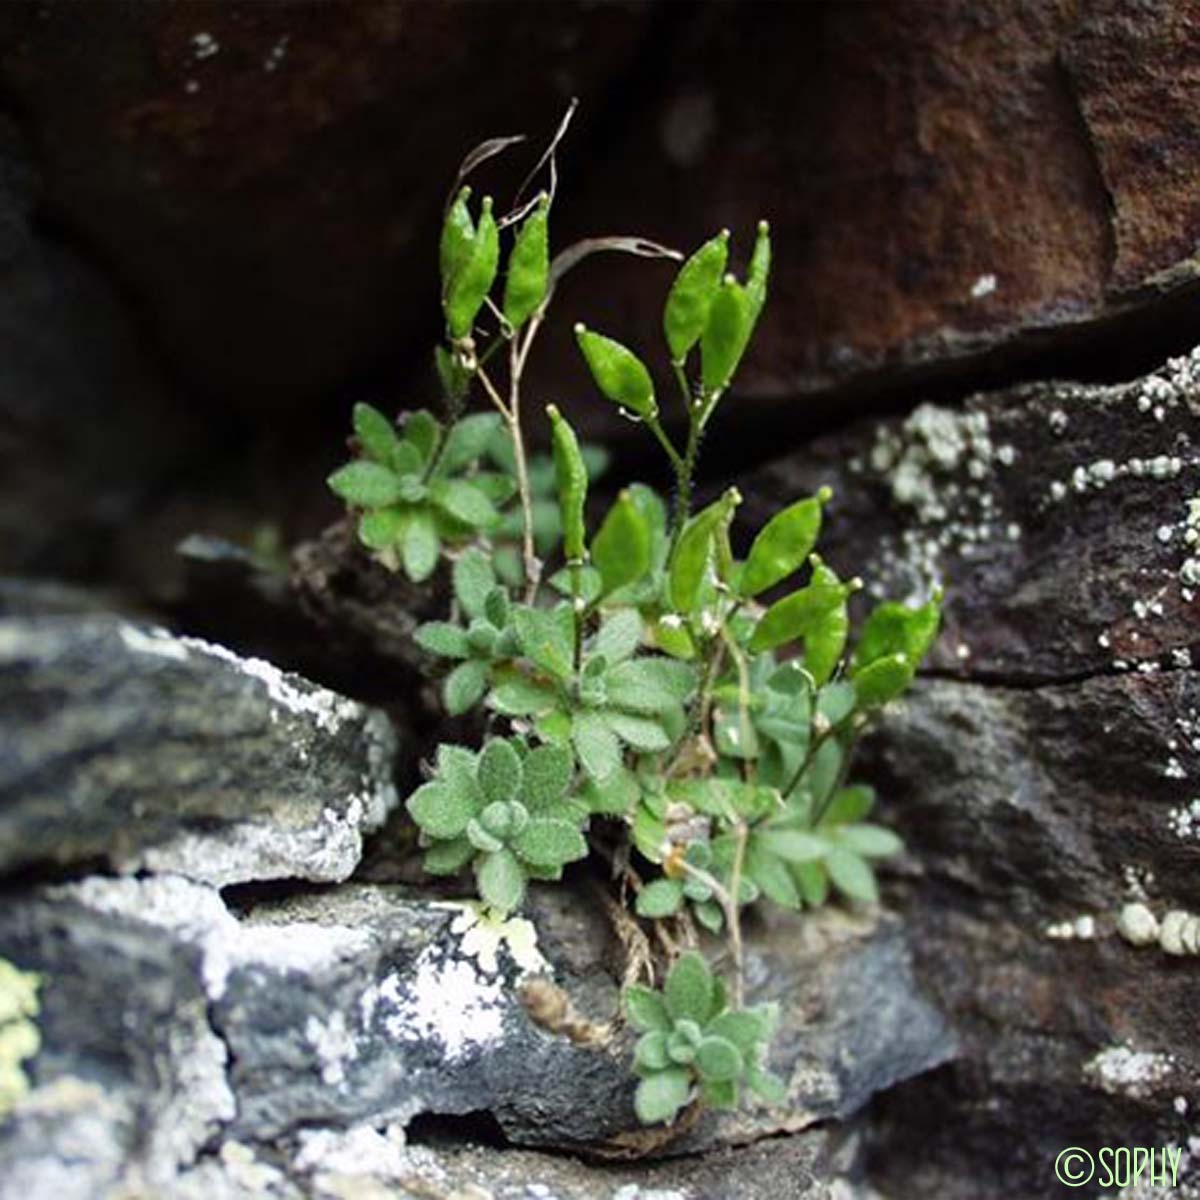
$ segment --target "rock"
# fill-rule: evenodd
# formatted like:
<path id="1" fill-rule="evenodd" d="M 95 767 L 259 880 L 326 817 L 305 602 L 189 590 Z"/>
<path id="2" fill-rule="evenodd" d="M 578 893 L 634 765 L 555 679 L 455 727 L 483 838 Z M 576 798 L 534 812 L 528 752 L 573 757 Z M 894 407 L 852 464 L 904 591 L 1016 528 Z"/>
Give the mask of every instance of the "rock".
<path id="1" fill-rule="evenodd" d="M 749 933 L 750 1000 L 787 999 L 772 1066 L 790 1083 L 786 1108 L 704 1117 L 680 1140 L 638 1128 L 632 1110 L 631 1035 L 622 1032 L 587 1046 L 533 1023 L 519 999 L 515 983 L 532 975 L 553 977 L 587 1019 L 610 1026 L 617 1016 L 617 985 L 603 965 L 604 928 L 598 908 L 561 889 L 539 890 L 531 917 L 489 924 L 472 905 L 424 900 L 396 888 L 346 884 L 330 891 L 265 902 L 236 917 L 212 887 L 164 874 L 140 880 L 95 877 L 14 897 L 0 913 L 0 956 L 40 976 L 42 1048 L 26 1067 L 34 1086 L 0 1143 L 0 1162 L 34 1187 L 63 1174 L 63 1195 L 84 1194 L 84 1182 L 150 1177 L 197 1159 L 199 1121 L 220 1121 L 220 1137 L 272 1156 L 282 1146 L 305 1143 L 307 1129 L 372 1127 L 489 1122 L 509 1142 L 621 1157 L 711 1150 L 798 1132 L 832 1118 L 849 1117 L 880 1089 L 947 1060 L 955 1048 L 943 1022 L 912 985 L 907 949 L 895 919 L 852 921 L 834 914 L 808 924 L 793 917 Z M 112 1096 L 112 1109 L 92 1112 L 83 1134 L 69 1125 L 43 1143 L 35 1118 L 66 1085 L 63 1079 L 91 1081 Z M 164 1055 L 163 1077 L 204 1066 L 206 1084 L 179 1096 L 148 1091 L 138 1063 Z M 107 1121 L 115 1127 L 103 1173 L 75 1141 L 99 1138 Z M 187 1037 L 158 1012 L 170 1003 L 203 1020 Z M 172 1154 L 138 1150 L 120 1133 L 135 1114 L 150 1147 L 169 1146 Z M 722 1157 L 707 1158 L 663 1172 L 719 1171 Z M 788 1142 L 811 1165 L 822 1135 Z M 204 1091 L 231 1097 L 228 1104 L 201 1106 Z M 303 1161 L 317 1165 L 330 1154 L 310 1145 Z M 209 1048 L 197 1064 L 194 1042 L 202 1033 Z"/>
<path id="2" fill-rule="evenodd" d="M 1029 6 L 1005 0 L 958 0 L 941 4 L 759 5 L 746 19 L 730 19 L 717 3 L 678 27 L 639 120 L 597 161 L 597 183 L 580 198 L 588 223 L 629 224 L 679 246 L 695 246 L 724 225 L 734 232 L 735 263 L 740 271 L 756 219 L 769 216 L 775 245 L 771 298 L 735 389 L 742 399 L 778 403 L 794 432 L 808 431 L 923 378 L 932 381 L 997 369 L 1093 371 L 1118 359 L 1146 367 L 1191 335 L 1200 209 L 1192 184 L 1200 154 L 1195 61 L 1200 35 L 1189 14 L 1169 3 L 1110 0 L 1082 7 L 1061 0 Z M 654 348 L 667 270 L 611 264 L 567 283 L 560 300 L 573 316 L 636 346 Z M 543 385 L 555 394 L 587 385 L 571 357 L 569 326 L 549 333 L 559 360 Z M 737 433 L 770 454 L 779 426 L 769 422 Z M 1129 337 L 1113 338 L 1113 322 L 1124 320 Z M 840 391 L 814 404 L 807 394 Z M 717 427 L 736 428 L 728 413 Z M 676 391 L 664 371 L 663 392 Z M 638 188 L 627 186 L 635 163 Z"/>
<path id="3" fill-rule="evenodd" d="M 1049 1194 L 1055 1156 L 1066 1146 L 1187 1144 L 1198 1099 L 1192 970 L 1158 946 L 1138 949 L 1117 932 L 1124 905 L 1141 904 L 1150 914 L 1200 910 L 1194 798 L 1200 767 L 1200 676 L 1191 664 L 1198 630 L 1191 569 L 1197 456 L 1193 414 L 1200 404 L 1200 354 L 1194 353 L 1128 385 L 1104 387 L 1046 383 L 973 397 L 960 409 L 925 406 L 906 418 L 858 426 L 766 471 L 748 489 L 751 526 L 770 504 L 828 483 L 836 491 L 822 548 L 830 562 L 896 596 L 924 593 L 935 579 L 946 587 L 946 620 L 928 671 L 909 699 L 893 707 L 863 748 L 861 771 L 874 779 L 922 874 L 901 879 L 898 889 L 921 983 L 930 989 L 964 1040 L 962 1057 L 943 1071 L 902 1086 L 877 1104 L 873 1161 L 889 1196 Z M 1168 950 L 1186 952 L 1185 920 L 1176 919 Z"/>
<path id="4" fill-rule="evenodd" d="M 119 872 L 173 872 L 218 885 L 284 878 L 329 882 L 347 878 L 360 859 L 364 833 L 379 826 L 398 799 L 392 781 L 395 739 L 383 715 L 254 659 L 244 659 L 220 647 L 105 615 L 0 619 L 0 871 L 42 865 L 106 864 Z"/>

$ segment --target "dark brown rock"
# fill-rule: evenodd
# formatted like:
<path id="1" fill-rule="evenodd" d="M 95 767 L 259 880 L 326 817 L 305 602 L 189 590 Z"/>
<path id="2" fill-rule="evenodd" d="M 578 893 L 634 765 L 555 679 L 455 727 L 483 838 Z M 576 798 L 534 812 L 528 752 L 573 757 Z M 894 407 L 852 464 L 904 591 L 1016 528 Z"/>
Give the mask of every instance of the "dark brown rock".
<path id="1" fill-rule="evenodd" d="M 900 888 L 923 979 L 951 1015 L 966 1044 L 962 1059 L 935 1077 L 905 1087 L 879 1107 L 884 1131 L 875 1155 L 890 1195 L 1053 1195 L 1055 1155 L 1067 1146 L 1188 1144 L 1197 1102 L 1193 956 L 1166 953 L 1166 943 L 1132 946 L 1118 933 L 1117 918 L 1126 903 L 1143 903 L 1161 923 L 1167 911 L 1200 911 L 1195 780 L 1200 776 L 1200 679 L 1191 662 L 1200 634 L 1194 556 L 1197 546 L 1195 409 L 1200 402 L 1200 356 L 1192 355 L 1128 385 L 1101 388 L 1045 383 L 972 398 L 960 409 L 924 407 L 904 419 L 860 426 L 766 470 L 749 490 L 752 515 L 823 482 L 836 488 L 824 548 L 835 565 L 897 596 L 925 592 L 935 579 L 946 587 L 946 622 L 924 682 L 886 717 L 864 748 L 863 763 L 922 870 Z"/>

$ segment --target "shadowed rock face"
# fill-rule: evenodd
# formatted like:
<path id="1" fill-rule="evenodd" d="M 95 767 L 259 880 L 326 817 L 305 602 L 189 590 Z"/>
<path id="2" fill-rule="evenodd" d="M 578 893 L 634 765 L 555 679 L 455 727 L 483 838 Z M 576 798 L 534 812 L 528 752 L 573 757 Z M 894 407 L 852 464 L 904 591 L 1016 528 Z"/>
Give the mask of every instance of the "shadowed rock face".
<path id="1" fill-rule="evenodd" d="M 921 408 L 905 419 L 858 427 L 768 469 L 748 491 L 759 504 L 828 484 L 835 488 L 826 550 L 840 570 L 858 572 L 894 596 L 922 592 L 935 580 L 946 586 L 946 621 L 925 680 L 868 741 L 864 756 L 923 871 L 904 883 L 905 912 L 916 939 L 919 978 L 939 997 L 966 1042 L 955 1066 L 882 1102 L 883 1133 L 877 1150 L 890 1193 L 912 1195 L 1054 1194 L 1053 1159 L 1066 1146 L 1189 1144 L 1198 1101 L 1193 958 L 1165 952 L 1170 939 L 1137 948 L 1117 933 L 1117 917 L 1125 903 L 1143 902 L 1155 916 L 1200 910 L 1200 807 L 1193 808 L 1200 765 L 1200 683 L 1191 661 L 1200 636 L 1196 567 L 1200 355 L 1192 354 L 1126 386 L 1099 388 L 1050 383 L 971 398 L 962 409 Z"/>
<path id="2" fill-rule="evenodd" d="M 908 378 L 1039 371 L 1049 361 L 1112 377 L 1187 339 L 1200 211 L 1192 185 L 1198 160 L 1197 31 L 1185 5 L 1115 0 L 1094 4 L 966 0 L 945 4 L 679 4 L 432 4 L 369 0 L 356 4 L 54 5 L 14 2 L 0 10 L 0 91 L 8 136 L 0 135 L 0 226 L 8 232 L 0 362 L 21 365 L 2 401 L 14 481 L 40 494 L 37 523 L 28 528 L 0 502 L 8 562 L 95 579 L 115 572 L 160 598 L 171 591 L 165 547 L 197 527 L 243 537 L 265 516 L 311 534 L 332 510 L 299 483 L 332 467 L 350 400 L 364 395 L 394 409 L 431 398 L 428 352 L 438 332 L 434 245 L 444 193 L 462 154 L 483 137 L 520 131 L 544 138 L 572 94 L 583 102 L 561 162 L 564 186 L 553 226 L 558 246 L 594 233 L 632 232 L 688 247 L 728 225 L 743 256 L 756 218 L 772 218 L 777 248 L 772 300 L 738 388 L 743 398 L 779 404 L 801 432 L 896 394 Z M 666 370 L 655 351 L 667 266 L 615 257 L 590 261 L 565 282 L 530 388 L 539 400 L 592 395 L 569 333 L 578 318 L 630 341 Z M 480 188 L 510 192 L 534 156 L 523 148 L 478 176 Z M 604 403 L 579 401 L 575 413 L 595 434 L 628 440 L 629 430 Z M 156 432 L 149 439 L 79 441 L 80 397 L 100 431 Z M 743 427 L 734 454 L 763 453 L 763 431 Z M 842 403 L 793 402 L 833 388 L 852 397 Z M 104 535 L 83 547 L 81 528 Z M 140 542 L 122 531 L 140 519 Z"/>

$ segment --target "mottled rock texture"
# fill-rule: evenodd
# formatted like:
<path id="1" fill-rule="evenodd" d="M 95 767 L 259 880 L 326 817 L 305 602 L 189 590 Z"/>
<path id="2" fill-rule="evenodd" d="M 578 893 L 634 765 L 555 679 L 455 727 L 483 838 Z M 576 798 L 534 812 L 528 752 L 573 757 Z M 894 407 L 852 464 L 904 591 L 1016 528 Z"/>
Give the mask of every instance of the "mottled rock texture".
<path id="1" fill-rule="evenodd" d="M 833 916 L 802 928 L 795 919 L 755 933 L 750 943 L 751 998 L 787 1000 L 773 1065 L 790 1084 L 789 1104 L 778 1109 L 702 1118 L 680 1140 L 638 1130 L 631 1106 L 630 1037 L 619 1025 L 616 984 L 601 964 L 607 931 L 595 907 L 560 893 L 539 895 L 530 915 L 496 929 L 463 904 L 431 902 L 393 888 L 345 885 L 333 892 L 261 904 L 236 917 L 214 889 L 174 876 L 144 879 L 89 879 L 18 896 L 0 913 L 0 956 L 40 975 L 42 1050 L 28 1067 L 34 1089 L 0 1140 L 0 1171 L 36 1194 L 54 1180 L 64 1196 L 109 1195 L 108 1189 L 144 1178 L 168 1196 L 189 1194 L 177 1175 L 214 1138 L 256 1147 L 272 1162 L 285 1146 L 304 1147 L 318 1129 L 376 1128 L 419 1129 L 413 1119 L 466 1118 L 466 1130 L 482 1118 L 518 1146 L 553 1146 L 618 1158 L 711 1151 L 801 1131 L 831 1117 L 851 1117 L 877 1091 L 946 1060 L 955 1048 L 942 1020 L 911 985 L 909 957 L 897 922 L 852 922 Z M 596 1044 L 580 1044 L 529 1019 L 515 985 L 531 976 L 555 979 L 600 1032 Z M 835 1171 L 826 1134 L 789 1142 L 778 1163 L 796 1171 L 791 1195 L 808 1196 L 818 1152 L 825 1183 Z M 720 1178 L 727 1159 L 719 1156 L 659 1173 Z M 64 1106 L 98 1090 L 106 1104 L 75 1121 Z M 780 1195 L 747 1178 L 740 1196 Z M 310 1146 L 306 1155 L 314 1167 L 333 1152 Z"/>
<path id="2" fill-rule="evenodd" d="M 1082 372 L 1115 371 L 1182 340 L 1191 318 L 1200 209 L 1192 184 L 1200 154 L 1197 27 L 1188 5 L 1168 1 L 960 0 L 939 4 L 503 4 L 401 2 L 58 5 L 14 0 L 0 12 L 0 190 L 7 253 L 0 345 L 6 465 L 44 499 L 34 524 L 0 506 L 6 566 L 40 564 L 94 579 L 114 570 L 161 600 L 175 588 L 165 548 L 196 527 L 245 538 L 264 517 L 310 533 L 331 513 L 305 483 L 333 465 L 351 398 L 369 398 L 393 409 L 432 397 L 428 352 L 438 332 L 434 245 L 443 196 L 462 153 L 484 137 L 521 131 L 544 138 L 572 94 L 583 101 L 563 158 L 555 240 L 626 231 L 685 246 L 729 225 L 743 249 L 757 217 L 772 218 L 777 250 L 772 300 L 738 391 L 782 406 L 797 429 L 811 429 L 846 402 L 875 406 L 912 376 L 1039 369 L 1068 357 Z M 613 257 L 589 262 L 566 281 L 531 390 L 563 402 L 592 394 L 569 333 L 576 318 L 654 350 L 667 266 Z M 483 171 L 477 182 L 504 195 L 533 159 L 532 151 Z M 613 438 L 630 433 L 605 404 L 578 402 L 575 415 Z M 810 403 L 832 386 L 849 401 Z"/>
<path id="3" fill-rule="evenodd" d="M 885 720 L 863 756 L 922 869 L 902 887 L 916 948 L 919 977 L 939 997 L 965 1041 L 958 1063 L 882 1103 L 885 1136 L 877 1149 L 891 1195 L 1054 1195 L 1053 1158 L 1066 1146 L 1189 1144 L 1196 1131 L 1195 958 L 1128 944 L 1115 930 L 1124 903 L 1139 898 L 1157 915 L 1200 910 L 1200 735 L 1200 679 L 1191 662 L 1200 637 L 1195 553 L 1200 542 L 1199 353 L 1126 385 L 1100 388 L 1048 383 L 972 398 L 960 410 L 925 406 L 904 419 L 860 426 L 765 471 L 751 490 L 763 502 L 831 483 L 836 492 L 826 546 L 830 560 L 900 597 L 940 581 L 946 588 L 946 623 L 924 683 Z"/>
<path id="4" fill-rule="evenodd" d="M 347 878 L 359 861 L 364 833 L 379 826 L 397 799 L 392 777 L 395 736 L 383 715 L 258 660 L 244 659 L 220 647 L 108 615 L 0 618 L 0 872 L 36 866 L 107 866 L 122 872 L 165 871 L 220 885 L 270 879 L 338 880 Z"/>

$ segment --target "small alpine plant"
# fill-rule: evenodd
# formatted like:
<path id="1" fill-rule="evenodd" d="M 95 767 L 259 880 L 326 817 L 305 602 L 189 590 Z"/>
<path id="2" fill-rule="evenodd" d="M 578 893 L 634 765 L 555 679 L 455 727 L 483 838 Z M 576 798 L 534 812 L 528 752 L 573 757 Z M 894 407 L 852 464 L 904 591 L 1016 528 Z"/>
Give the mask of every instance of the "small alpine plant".
<path id="1" fill-rule="evenodd" d="M 743 496 L 734 485 L 697 510 L 694 483 L 704 434 L 725 401 L 767 299 L 772 252 L 769 225 L 759 222 L 743 276 L 731 272 L 732 235 L 722 230 L 687 257 L 639 238 L 594 238 L 551 255 L 549 231 L 557 180 L 554 152 L 571 112 L 538 167 L 548 169 L 548 188 L 500 216 L 490 195 L 475 203 L 465 176 L 509 141 L 486 142 L 466 159 L 447 203 L 439 248 L 445 342 L 436 349 L 443 415 L 422 409 L 393 420 L 364 403 L 353 410 L 355 459 L 330 475 L 329 486 L 353 511 L 364 551 L 417 583 L 448 575 L 448 611 L 414 635 L 440 676 L 445 710 L 454 717 L 477 711 L 490 733 L 481 746 L 440 745 L 425 781 L 406 801 L 431 875 L 472 874 L 479 898 L 499 916 L 521 906 L 530 881 L 560 881 L 565 867 L 595 854 L 606 859 L 616 902 L 626 897 L 665 960 L 641 955 L 623 993 L 627 1022 L 642 1033 L 635 1052 L 636 1112 L 645 1123 L 670 1122 L 693 1103 L 734 1107 L 747 1089 L 771 1104 L 785 1102 L 785 1088 L 765 1067 L 776 1008 L 746 1006 L 741 928 L 747 906 L 771 904 L 794 910 L 819 907 L 835 895 L 854 903 L 878 900 L 874 863 L 901 850 L 900 838 L 872 820 L 873 791 L 847 781 L 854 742 L 869 721 L 908 687 L 939 628 L 940 596 L 918 607 L 886 602 L 872 609 L 852 641 L 848 605 L 863 583 L 842 577 L 815 552 L 830 489 L 794 499 L 753 532 L 743 556 L 731 535 Z M 667 421 L 653 375 L 637 352 L 596 330 L 575 325 L 577 344 L 600 396 L 644 427 L 665 456 L 675 482 L 669 501 L 642 482 L 627 482 L 594 523 L 586 501 L 604 457 L 581 444 L 558 408 L 546 406 L 552 455 L 540 458 L 526 450 L 522 379 L 560 278 L 592 253 L 606 250 L 683 260 L 664 301 L 661 333 L 674 413 Z M 696 947 L 724 943 L 727 980 L 716 975 Z"/>

